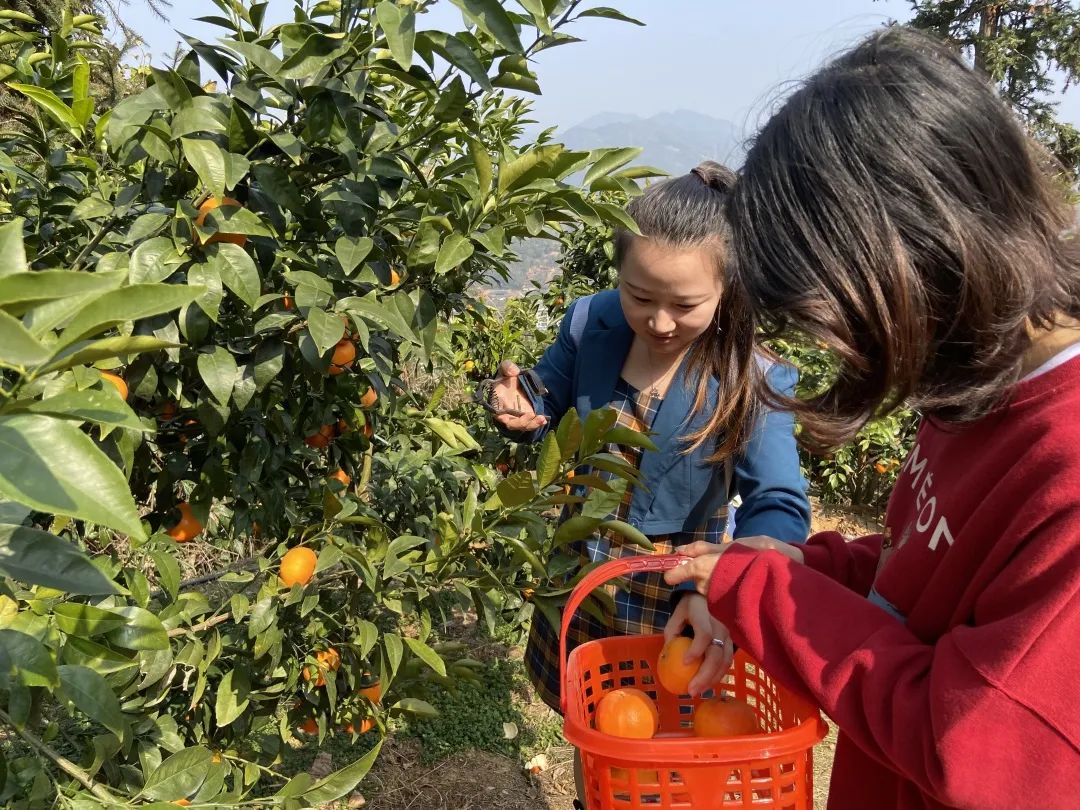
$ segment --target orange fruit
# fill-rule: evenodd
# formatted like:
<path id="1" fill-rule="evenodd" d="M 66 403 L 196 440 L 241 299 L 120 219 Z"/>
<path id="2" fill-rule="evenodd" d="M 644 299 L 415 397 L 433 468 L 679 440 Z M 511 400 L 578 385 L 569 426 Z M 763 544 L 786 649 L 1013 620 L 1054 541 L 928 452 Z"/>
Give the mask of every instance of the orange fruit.
<path id="1" fill-rule="evenodd" d="M 381 682 L 377 682 L 369 686 L 359 688 L 357 692 L 368 699 L 373 703 L 377 704 L 381 702 L 382 693 Z"/>
<path id="2" fill-rule="evenodd" d="M 874 466 L 875 472 L 880 475 L 885 474 L 889 469 L 887 465 L 883 462 L 879 461 Z"/>
<path id="3" fill-rule="evenodd" d="M 495 465 L 496 470 L 501 474 L 506 475 L 510 472 L 510 468 L 508 463 L 504 462 L 500 462 Z"/>
<path id="4" fill-rule="evenodd" d="M 595 728 L 602 733 L 618 737 L 636 739 L 651 739 L 659 729 L 659 713 L 655 703 L 644 691 L 630 687 L 612 690 L 603 696 L 596 708 L 594 720 Z"/>
<path id="5" fill-rule="evenodd" d="M 329 479 L 337 480 L 346 488 L 348 488 L 351 482 L 351 477 L 342 469 L 340 468 L 329 476 Z"/>
<path id="6" fill-rule="evenodd" d="M 122 398 L 126 401 L 128 397 L 129 390 L 127 385 L 123 378 L 116 374 L 104 371 L 100 373 L 102 378 L 114 386 Z"/>
<path id="7" fill-rule="evenodd" d="M 357 727 L 353 720 L 342 726 L 342 731 L 349 734 L 364 734 L 376 727 L 375 721 L 371 718 L 364 718 Z"/>
<path id="8" fill-rule="evenodd" d="M 166 532 L 175 542 L 187 542 L 193 539 L 203 531 L 203 526 L 193 513 L 190 504 L 182 501 L 177 507 L 181 515 L 180 520 Z"/>
<path id="9" fill-rule="evenodd" d="M 176 402 L 168 401 L 163 403 L 160 409 L 159 418 L 162 421 L 170 421 L 176 417 L 178 411 Z"/>
<path id="10" fill-rule="evenodd" d="M 390 286 L 397 286 L 400 282 L 401 278 L 397 271 L 392 269 L 390 273 Z"/>
<path id="11" fill-rule="evenodd" d="M 466 372 L 471 372 L 475 367 L 474 361 L 470 360 L 466 360 L 463 365 L 463 370 Z"/>
<path id="12" fill-rule="evenodd" d="M 297 547 L 289 550 L 282 558 L 279 568 L 279 581 L 286 587 L 291 587 L 295 584 L 305 585 L 312 579 L 318 560 L 317 554 L 311 549 L 306 547 Z"/>
<path id="13" fill-rule="evenodd" d="M 195 227 L 202 227 L 209 213 L 222 206 L 242 208 L 244 206 L 238 201 L 229 197 L 213 198 L 208 199 L 200 205 L 195 222 Z M 217 242 L 227 242 L 243 247 L 247 241 L 247 236 L 243 234 L 238 234 L 218 232 L 213 235 L 206 241 L 207 245 Z M 195 238 L 196 244 L 201 240 L 196 232 Z"/>
<path id="14" fill-rule="evenodd" d="M 318 733 L 319 728 L 317 720 L 313 717 L 307 717 L 297 729 L 303 733 L 313 735 Z"/>
<path id="15" fill-rule="evenodd" d="M 331 358 L 331 362 L 329 370 L 330 375 L 338 375 L 346 371 L 352 364 L 355 359 L 357 352 L 355 344 L 350 340 L 346 339 L 342 339 L 335 346 Z"/>
<path id="16" fill-rule="evenodd" d="M 684 658 L 692 643 L 692 639 L 684 636 L 678 636 L 665 643 L 658 660 L 657 667 L 657 676 L 660 683 L 668 692 L 677 695 L 683 695 L 688 694 L 689 685 L 701 665 L 699 660 L 689 664 L 684 664 Z"/>
<path id="17" fill-rule="evenodd" d="M 287 293 L 283 295 L 282 303 L 284 310 L 292 310 L 294 307 L 294 302 L 292 297 Z"/>
<path id="18" fill-rule="evenodd" d="M 325 674 L 331 671 L 337 671 L 340 666 L 340 657 L 337 651 L 332 647 L 316 654 L 317 667 L 314 672 L 311 666 L 306 666 L 303 671 L 303 677 L 305 681 L 310 681 L 314 678 L 314 686 L 318 687 L 326 685 Z"/>
<path id="19" fill-rule="evenodd" d="M 698 704 L 694 712 L 694 732 L 697 737 L 727 737 L 748 735 L 760 733 L 756 713 L 747 703 L 733 698 L 715 697 Z"/>
<path id="20" fill-rule="evenodd" d="M 335 434 L 334 431 L 334 425 L 327 424 L 322 426 L 317 433 L 307 436 L 304 440 L 305 444 L 312 448 L 321 449 L 328 447 Z"/>
<path id="21" fill-rule="evenodd" d="M 368 388 L 360 399 L 360 405 L 364 408 L 369 408 L 375 405 L 378 399 L 378 395 L 374 388 Z"/>
<path id="22" fill-rule="evenodd" d="M 185 798 L 181 798 L 176 800 L 171 803 L 179 806 L 191 806 L 191 801 Z"/>
<path id="23" fill-rule="evenodd" d="M 573 479 L 575 476 L 575 470 L 572 470 L 568 471 L 565 477 L 569 480 L 569 479 Z"/>
<path id="24" fill-rule="evenodd" d="M 362 433 L 365 438 L 369 440 L 373 437 L 373 428 L 370 422 L 366 422 L 363 427 Z"/>

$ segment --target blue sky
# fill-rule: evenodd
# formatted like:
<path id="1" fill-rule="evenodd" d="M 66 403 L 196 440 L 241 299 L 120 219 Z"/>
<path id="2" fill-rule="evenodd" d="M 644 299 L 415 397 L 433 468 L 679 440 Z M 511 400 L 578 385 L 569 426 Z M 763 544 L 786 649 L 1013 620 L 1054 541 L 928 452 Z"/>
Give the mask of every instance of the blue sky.
<path id="1" fill-rule="evenodd" d="M 647 23 L 644 28 L 602 19 L 584 20 L 567 31 L 586 40 L 539 54 L 535 66 L 544 95 L 535 99 L 534 109 L 540 124 L 568 128 L 593 114 L 606 111 L 647 115 L 677 109 L 688 109 L 733 121 L 749 135 L 767 116 L 771 104 L 783 94 L 785 83 L 798 79 L 868 31 L 892 19 L 904 21 L 911 15 L 908 0 L 831 0 L 827 3 L 790 0 L 751 2 L 743 0 L 599 0 L 584 5 L 610 5 Z M 146 40 L 153 63 L 161 62 L 178 40 L 175 30 L 212 40 L 220 29 L 193 21 L 196 17 L 218 13 L 211 0 L 174 0 L 168 25 L 154 18 L 142 0 L 130 0 L 124 17 Z M 418 28 L 461 29 L 460 11 L 448 2 L 442 2 L 418 21 Z M 1059 116 L 1080 125 L 1080 87 L 1065 93 Z M 292 0 L 270 0 L 268 20 L 276 22 L 291 18 Z"/>

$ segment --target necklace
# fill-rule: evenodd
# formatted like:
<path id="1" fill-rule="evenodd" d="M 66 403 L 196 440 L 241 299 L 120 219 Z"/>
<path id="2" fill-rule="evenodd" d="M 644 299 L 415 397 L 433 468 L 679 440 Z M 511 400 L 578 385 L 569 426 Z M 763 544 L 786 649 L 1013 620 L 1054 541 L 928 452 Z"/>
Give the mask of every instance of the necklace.
<path id="1" fill-rule="evenodd" d="M 672 364 L 657 378 L 651 383 L 648 390 L 650 401 L 661 398 L 660 389 L 662 387 L 666 390 L 667 384 L 677 369 L 685 352 L 681 352 Z M 653 353 L 645 346 L 650 375 L 654 366 L 652 354 Z"/>

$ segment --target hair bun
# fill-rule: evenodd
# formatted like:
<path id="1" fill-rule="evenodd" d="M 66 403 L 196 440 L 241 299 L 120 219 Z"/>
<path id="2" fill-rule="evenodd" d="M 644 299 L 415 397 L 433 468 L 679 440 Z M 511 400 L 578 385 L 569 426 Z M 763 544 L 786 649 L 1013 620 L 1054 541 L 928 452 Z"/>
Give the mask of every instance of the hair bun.
<path id="1" fill-rule="evenodd" d="M 704 184 L 712 189 L 721 193 L 729 193 L 734 187 L 737 177 L 736 173 L 729 168 L 713 161 L 704 161 L 691 170 L 691 174 L 699 178 Z"/>

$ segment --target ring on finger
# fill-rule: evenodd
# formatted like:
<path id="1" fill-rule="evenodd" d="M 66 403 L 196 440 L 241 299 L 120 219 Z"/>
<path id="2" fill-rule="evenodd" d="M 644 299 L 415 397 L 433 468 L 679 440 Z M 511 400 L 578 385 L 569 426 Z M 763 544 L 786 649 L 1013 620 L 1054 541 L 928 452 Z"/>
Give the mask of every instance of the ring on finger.
<path id="1" fill-rule="evenodd" d="M 711 640 L 711 644 L 719 648 L 723 649 L 726 645 L 726 640 L 719 638 L 714 638 Z"/>

